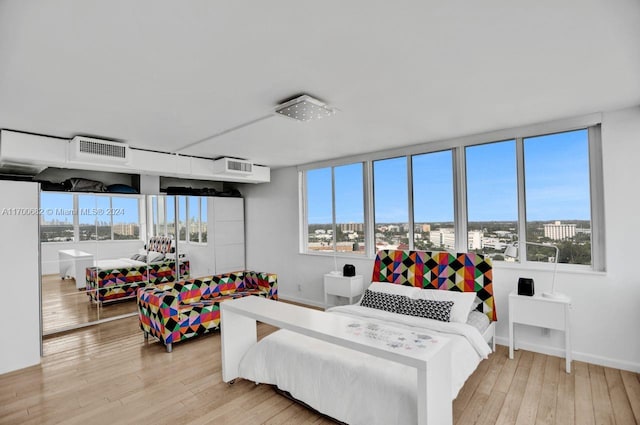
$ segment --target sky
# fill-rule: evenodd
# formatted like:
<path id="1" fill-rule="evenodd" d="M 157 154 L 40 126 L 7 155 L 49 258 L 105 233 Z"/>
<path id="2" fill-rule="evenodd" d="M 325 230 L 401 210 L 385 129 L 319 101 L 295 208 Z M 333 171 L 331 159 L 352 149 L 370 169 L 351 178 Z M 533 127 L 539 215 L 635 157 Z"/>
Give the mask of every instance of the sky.
<path id="1" fill-rule="evenodd" d="M 573 220 L 590 220 L 588 130 L 572 131 L 524 139 L 526 212 L 528 221 Z M 517 221 L 517 184 L 515 140 L 466 147 L 467 199 L 469 221 Z M 414 217 L 414 222 L 450 222 L 454 221 L 453 204 L 453 171 L 451 150 L 412 156 Z M 407 158 L 401 157 L 375 161 L 373 165 L 375 221 L 379 223 L 408 222 Z M 363 222 L 362 163 L 335 167 L 336 201 L 336 222 Z M 332 223 L 331 168 L 324 168 L 307 171 L 308 211 L 308 224 Z"/>

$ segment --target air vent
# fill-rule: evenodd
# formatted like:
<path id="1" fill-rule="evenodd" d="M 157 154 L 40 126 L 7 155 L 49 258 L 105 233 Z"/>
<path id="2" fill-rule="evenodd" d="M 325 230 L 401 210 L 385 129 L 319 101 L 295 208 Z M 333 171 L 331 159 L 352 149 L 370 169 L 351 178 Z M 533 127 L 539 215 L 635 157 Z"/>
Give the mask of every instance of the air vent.
<path id="1" fill-rule="evenodd" d="M 252 174 L 253 170 L 253 164 L 248 161 L 229 158 L 222 158 L 214 161 L 214 173 L 225 174 L 244 175 L 248 175 Z"/>
<path id="2" fill-rule="evenodd" d="M 125 143 L 109 141 L 81 136 L 76 136 L 70 141 L 69 152 L 69 160 L 79 162 L 104 163 L 104 162 L 125 164 L 129 162 L 129 146 Z"/>

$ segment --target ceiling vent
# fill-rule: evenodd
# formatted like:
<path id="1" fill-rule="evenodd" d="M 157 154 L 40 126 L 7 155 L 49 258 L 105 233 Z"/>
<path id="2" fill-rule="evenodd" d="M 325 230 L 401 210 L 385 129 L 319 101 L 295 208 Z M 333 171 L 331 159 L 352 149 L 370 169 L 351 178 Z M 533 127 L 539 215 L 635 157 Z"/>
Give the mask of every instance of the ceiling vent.
<path id="1" fill-rule="evenodd" d="M 109 141 L 81 136 L 76 136 L 70 141 L 69 150 L 69 161 L 88 163 L 109 163 L 128 164 L 130 157 L 130 152 L 129 147 L 126 143 Z"/>
<path id="2" fill-rule="evenodd" d="M 253 172 L 253 165 L 250 161 L 228 158 L 221 158 L 214 161 L 213 166 L 213 172 L 216 174 L 245 175 L 251 175 Z"/>

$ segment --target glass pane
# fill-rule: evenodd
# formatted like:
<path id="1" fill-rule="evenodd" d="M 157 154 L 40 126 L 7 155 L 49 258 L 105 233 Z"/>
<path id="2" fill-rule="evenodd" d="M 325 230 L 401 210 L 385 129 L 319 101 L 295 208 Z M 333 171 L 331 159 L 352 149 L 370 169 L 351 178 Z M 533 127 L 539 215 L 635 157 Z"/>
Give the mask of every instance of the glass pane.
<path id="1" fill-rule="evenodd" d="M 139 210 L 139 201 L 137 197 L 112 197 L 112 208 L 113 230 L 114 240 L 135 239 L 140 239 Z"/>
<path id="2" fill-rule="evenodd" d="M 152 210 L 152 218 L 151 216 L 152 223 L 152 234 L 153 236 L 157 235 L 164 234 L 160 227 L 160 222 L 158 202 L 158 198 L 155 196 L 151 196 Z"/>
<path id="3" fill-rule="evenodd" d="M 189 218 L 188 222 L 189 236 L 189 241 L 198 243 L 200 240 L 200 197 L 190 196 L 188 199 L 188 204 Z"/>
<path id="4" fill-rule="evenodd" d="M 335 196 L 336 230 L 337 251 L 346 252 L 354 252 L 365 253 L 365 243 L 364 234 L 365 230 L 364 221 L 364 200 L 363 177 L 363 163 L 357 163 L 334 168 Z"/>
<path id="5" fill-rule="evenodd" d="M 453 172 L 452 151 L 442 151 L 428 154 L 416 155 L 412 158 L 414 220 L 414 248 L 420 250 L 455 249 L 454 211 L 453 188 Z"/>
<path id="6" fill-rule="evenodd" d="M 175 222 L 175 196 L 164 196 L 165 210 L 165 220 L 164 222 L 166 226 L 164 232 L 160 236 L 166 235 L 175 237 L 176 234 L 175 229 L 176 229 Z"/>
<path id="7" fill-rule="evenodd" d="M 208 204 L 208 199 L 210 199 L 205 197 L 201 199 L 201 242 L 206 244 L 207 240 L 207 226 Z"/>
<path id="8" fill-rule="evenodd" d="M 79 236 L 81 241 L 94 240 L 111 240 L 111 232 L 110 201 L 108 196 L 84 195 L 78 194 L 79 222 Z"/>
<path id="9" fill-rule="evenodd" d="M 178 215 L 179 237 L 179 241 L 186 241 L 187 227 L 187 206 L 186 208 L 187 198 L 184 196 L 178 196 Z"/>
<path id="10" fill-rule="evenodd" d="M 74 241 L 74 226 L 73 195 L 67 193 L 41 192 L 41 202 L 40 206 L 43 211 L 41 218 L 40 234 L 41 242 L 57 242 Z"/>
<path id="11" fill-rule="evenodd" d="M 524 139 L 526 218 L 526 241 L 531 242 L 556 244 L 560 250 L 559 263 L 591 265 L 591 238 L 590 189 L 588 143 L 588 130 L 580 130 L 528 138 Z M 549 248 L 527 245 L 527 261 L 553 262 L 554 250 Z"/>
<path id="12" fill-rule="evenodd" d="M 310 170 L 306 172 L 307 184 L 307 214 L 308 232 L 307 251 L 333 251 L 333 236 L 332 191 L 331 168 L 323 168 L 321 169 Z"/>
<path id="13" fill-rule="evenodd" d="M 401 157 L 376 161 L 373 162 L 374 197 L 374 221 L 376 250 L 385 249 L 409 249 L 408 233 L 409 229 L 408 214 L 407 157 Z"/>
<path id="14" fill-rule="evenodd" d="M 518 213 L 516 144 L 515 140 L 506 141 L 467 147 L 466 152 L 467 201 L 468 215 L 468 250 L 487 255 L 494 260 L 504 260 L 504 252 L 508 244 L 517 240 L 518 226 Z"/>

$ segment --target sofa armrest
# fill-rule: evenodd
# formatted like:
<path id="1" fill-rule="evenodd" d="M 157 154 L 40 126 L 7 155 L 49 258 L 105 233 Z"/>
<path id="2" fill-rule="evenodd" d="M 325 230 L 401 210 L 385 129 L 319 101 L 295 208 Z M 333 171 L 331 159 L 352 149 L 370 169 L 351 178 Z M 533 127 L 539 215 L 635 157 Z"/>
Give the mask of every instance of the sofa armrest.
<path id="1" fill-rule="evenodd" d="M 260 291 L 260 295 L 276 300 L 278 299 L 278 291 L 277 274 L 273 273 L 259 272 L 247 271 L 245 274 L 245 287 L 256 287 Z"/>
<path id="2" fill-rule="evenodd" d="M 137 293 L 137 302 L 141 329 L 161 339 L 165 343 L 172 343 L 177 331 L 179 335 L 178 320 L 179 294 L 168 286 L 163 289 L 161 284 L 159 287 L 138 288 Z"/>

